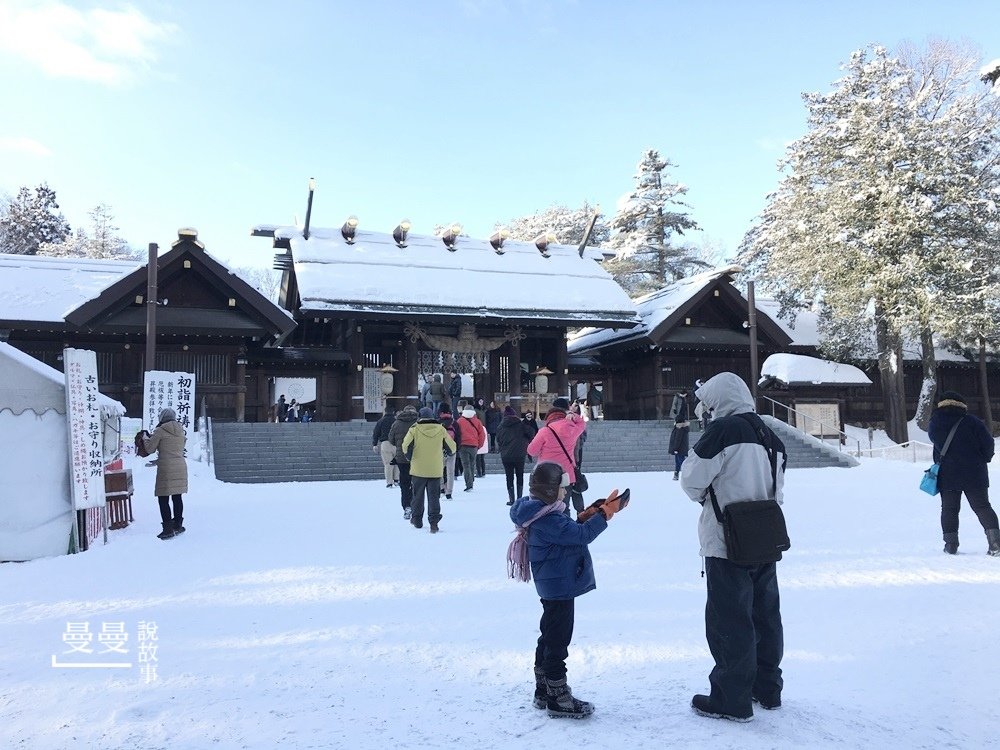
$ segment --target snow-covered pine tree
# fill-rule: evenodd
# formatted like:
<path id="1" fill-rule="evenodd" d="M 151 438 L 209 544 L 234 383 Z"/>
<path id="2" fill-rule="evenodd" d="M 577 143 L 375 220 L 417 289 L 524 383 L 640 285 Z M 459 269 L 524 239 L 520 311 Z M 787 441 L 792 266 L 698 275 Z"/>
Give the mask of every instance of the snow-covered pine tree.
<path id="1" fill-rule="evenodd" d="M 38 255 L 58 257 L 78 257 L 108 259 L 140 259 L 140 253 L 129 245 L 118 233 L 119 229 L 113 222 L 114 218 L 111 208 L 105 203 L 100 203 L 89 212 L 90 222 L 90 232 L 79 227 L 74 234 L 57 243 L 45 243 L 38 250 Z"/>
<path id="2" fill-rule="evenodd" d="M 63 242 L 70 234 L 70 226 L 60 211 L 55 192 L 45 182 L 32 189 L 22 186 L 17 195 L 6 204 L 0 212 L 0 247 L 5 253 L 35 255 L 43 244 Z"/>
<path id="3" fill-rule="evenodd" d="M 494 229 L 506 228 L 510 233 L 510 238 L 519 241 L 530 242 L 543 233 L 552 232 L 556 235 L 557 241 L 561 244 L 578 246 L 583 239 L 587 227 L 597 208 L 585 200 L 579 208 L 571 209 L 563 205 L 555 204 L 539 212 L 513 219 L 505 225 L 497 224 Z M 587 246 L 599 247 L 608 241 L 610 234 L 609 228 L 604 218 L 599 215 Z"/>
<path id="4" fill-rule="evenodd" d="M 839 322 L 863 324 L 862 310 L 873 309 L 878 363 L 885 403 L 885 421 L 888 434 L 899 443 L 908 439 L 902 365 L 903 334 L 939 325 L 944 306 L 939 289 L 942 278 L 968 278 L 964 270 L 970 248 L 983 237 L 983 218 L 993 210 L 983 199 L 982 158 L 991 141 L 964 123 L 961 108 L 928 119 L 926 110 L 934 96 L 934 86 L 913 88 L 914 72 L 878 46 L 854 52 L 833 92 L 803 96 L 809 113 L 807 134 L 791 145 L 781 165 L 786 174 L 741 248 L 740 261 L 751 274 L 787 293 L 797 293 L 806 301 L 822 301 Z"/>
<path id="5" fill-rule="evenodd" d="M 669 179 L 667 170 L 674 165 L 655 150 L 647 149 L 637 165 L 634 190 L 619 199 L 616 213 L 611 222 L 612 235 L 610 245 L 616 252 L 616 256 L 608 265 L 608 269 L 633 297 L 658 289 L 668 282 L 685 276 L 709 265 L 698 257 L 696 248 L 676 243 L 676 236 L 699 228 L 688 212 L 689 206 L 683 200 L 688 187 Z"/>

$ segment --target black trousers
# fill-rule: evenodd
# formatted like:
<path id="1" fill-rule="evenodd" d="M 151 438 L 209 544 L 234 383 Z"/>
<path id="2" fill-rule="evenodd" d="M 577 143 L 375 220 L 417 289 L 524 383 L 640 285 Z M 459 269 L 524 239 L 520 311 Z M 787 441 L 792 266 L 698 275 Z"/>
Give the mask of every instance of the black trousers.
<path id="1" fill-rule="evenodd" d="M 567 671 L 565 661 L 568 655 L 568 647 L 572 638 L 575 616 L 574 599 L 562 600 L 551 600 L 541 599 L 543 613 L 540 622 L 540 636 L 537 643 L 534 666 L 542 670 L 546 678 L 553 681 L 564 679 Z"/>
<path id="2" fill-rule="evenodd" d="M 412 499 L 412 481 L 410 471 L 410 464 L 407 462 L 400 462 L 396 465 L 399 471 L 399 484 L 401 496 L 401 504 L 404 509 L 411 507 Z"/>
<path id="3" fill-rule="evenodd" d="M 522 496 L 524 484 L 524 473 L 525 459 L 522 457 L 509 462 L 505 460 L 503 462 L 506 478 L 506 483 L 509 499 L 513 501 Z M 516 492 L 515 489 L 515 481 L 516 483 Z"/>
<path id="4" fill-rule="evenodd" d="M 984 530 L 998 528 L 998 516 L 990 504 L 988 496 L 988 488 L 966 489 L 964 492 L 972 509 L 976 514 Z M 942 489 L 940 493 L 941 497 L 941 524 L 943 533 L 957 533 L 959 528 L 959 516 L 962 490 L 946 490 Z"/>
<path id="5" fill-rule="evenodd" d="M 183 506 L 182 495 L 177 494 L 170 496 L 158 496 L 158 500 L 162 523 L 166 524 L 171 524 L 172 518 L 178 519 L 183 517 Z M 171 515 L 171 509 L 170 505 L 171 499 L 173 502 L 173 518 Z"/>
<path id="6" fill-rule="evenodd" d="M 706 636 L 715 664 L 710 676 L 712 706 L 722 712 L 740 716 L 752 715 L 752 696 L 757 696 L 765 702 L 779 702 L 783 684 L 780 664 L 783 654 L 783 631 L 780 613 L 780 602 L 775 563 L 753 566 L 741 566 L 722 558 L 706 557 L 705 564 L 708 592 L 706 610 Z"/>

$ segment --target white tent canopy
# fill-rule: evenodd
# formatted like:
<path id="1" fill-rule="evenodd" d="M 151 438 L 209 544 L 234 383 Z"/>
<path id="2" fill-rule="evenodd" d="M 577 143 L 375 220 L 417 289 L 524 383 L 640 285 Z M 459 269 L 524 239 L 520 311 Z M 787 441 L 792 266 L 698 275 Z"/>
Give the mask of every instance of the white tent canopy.
<path id="1" fill-rule="evenodd" d="M 62 373 L 24 353 L 9 344 L 0 342 L 0 411 L 8 409 L 16 416 L 29 409 L 39 415 L 50 409 L 62 414 L 66 413 L 65 379 Z M 122 404 L 104 395 L 98 394 L 102 414 L 123 416 L 127 411 Z"/>

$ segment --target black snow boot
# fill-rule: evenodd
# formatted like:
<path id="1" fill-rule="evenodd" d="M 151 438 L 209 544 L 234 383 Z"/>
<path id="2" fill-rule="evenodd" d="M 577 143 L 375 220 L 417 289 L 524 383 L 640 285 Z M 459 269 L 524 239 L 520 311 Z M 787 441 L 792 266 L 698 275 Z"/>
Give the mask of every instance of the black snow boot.
<path id="1" fill-rule="evenodd" d="M 710 696 L 700 694 L 696 694 L 692 699 L 691 704 L 692 708 L 698 715 L 706 717 L 723 719 L 743 723 L 754 720 L 752 710 L 747 714 L 739 714 L 731 713 L 718 709 L 712 702 Z"/>
<path id="2" fill-rule="evenodd" d="M 998 557 L 1000 557 L 1000 529 L 988 529 L 985 531 L 988 542 L 988 555 Z"/>
<path id="3" fill-rule="evenodd" d="M 162 523 L 162 532 L 156 536 L 162 540 L 173 538 L 175 534 L 172 523 Z"/>
<path id="4" fill-rule="evenodd" d="M 579 700 L 573 696 L 571 689 L 565 678 L 560 680 L 552 680 L 546 679 L 547 712 L 550 717 L 557 718 L 569 718 L 580 719 L 588 717 L 594 712 L 594 707 L 591 703 Z"/>
<path id="5" fill-rule="evenodd" d="M 676 470 L 673 474 L 673 480 L 675 480 L 675 481 L 679 480 L 679 472 L 677 471 Z"/>
<path id="6" fill-rule="evenodd" d="M 534 707 L 538 709 L 545 709 L 547 706 L 547 692 L 544 672 L 539 667 L 534 667 L 535 684 L 535 688 L 533 700 Z"/>
<path id="7" fill-rule="evenodd" d="M 183 517 L 175 517 L 173 520 L 173 524 L 174 536 L 179 535 L 187 531 L 183 525 Z"/>
<path id="8" fill-rule="evenodd" d="M 957 532 L 943 533 L 943 538 L 945 543 L 943 551 L 948 554 L 957 554 L 959 544 Z"/>

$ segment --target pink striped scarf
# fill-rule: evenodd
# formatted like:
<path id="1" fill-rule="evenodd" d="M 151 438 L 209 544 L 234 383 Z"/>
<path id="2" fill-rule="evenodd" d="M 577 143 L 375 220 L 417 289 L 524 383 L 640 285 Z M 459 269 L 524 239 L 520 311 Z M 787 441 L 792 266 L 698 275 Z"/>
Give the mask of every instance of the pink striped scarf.
<path id="1" fill-rule="evenodd" d="M 523 525 L 515 526 L 514 532 L 515 536 L 508 546 L 507 555 L 507 561 L 508 577 L 523 582 L 531 582 L 531 573 L 528 555 L 527 535 L 529 526 L 541 517 L 547 514 L 556 512 L 561 513 L 565 511 L 566 505 L 563 500 L 546 505 Z"/>

